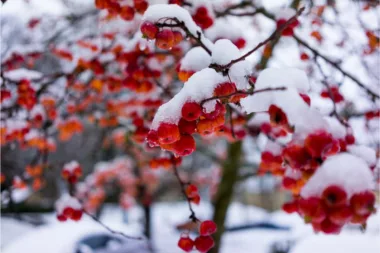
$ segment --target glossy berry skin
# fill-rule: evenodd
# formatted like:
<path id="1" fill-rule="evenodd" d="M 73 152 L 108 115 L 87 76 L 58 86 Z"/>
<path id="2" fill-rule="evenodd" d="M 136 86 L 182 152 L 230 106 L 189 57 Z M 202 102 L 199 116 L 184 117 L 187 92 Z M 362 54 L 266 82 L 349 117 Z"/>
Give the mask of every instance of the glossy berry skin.
<path id="1" fill-rule="evenodd" d="M 335 224 L 328 219 L 325 219 L 320 225 L 320 229 L 323 233 L 328 234 L 337 234 L 341 232 L 342 226 Z"/>
<path id="2" fill-rule="evenodd" d="M 298 203 L 299 203 L 299 211 L 301 215 L 305 218 L 305 221 L 310 222 L 318 223 L 323 221 L 326 217 L 326 210 L 321 199 L 314 197 L 309 197 L 311 198 L 304 199 L 300 199 Z"/>
<path id="3" fill-rule="evenodd" d="M 185 190 L 186 192 L 187 197 L 190 198 L 196 197 L 198 194 L 198 189 L 195 185 L 191 184 L 189 184 L 186 188 Z"/>
<path id="4" fill-rule="evenodd" d="M 182 135 L 180 139 L 176 142 L 174 144 L 174 149 L 173 151 L 179 156 L 186 156 L 191 154 L 195 150 L 196 146 L 196 144 L 194 138 L 190 135 Z"/>
<path id="5" fill-rule="evenodd" d="M 328 187 L 323 191 L 322 196 L 322 198 L 324 202 L 328 207 L 333 208 L 341 207 L 346 205 L 347 201 L 347 194 L 345 191 L 345 190 L 338 186 L 334 185 Z"/>
<path id="6" fill-rule="evenodd" d="M 164 29 L 160 31 L 159 31 L 156 36 L 156 41 L 155 43 L 158 48 L 165 50 L 170 50 L 174 45 L 174 35 L 172 31 L 168 29 Z"/>
<path id="7" fill-rule="evenodd" d="M 179 43 L 183 41 L 184 38 L 181 32 L 179 31 L 173 31 L 174 41 L 174 45 L 178 45 Z"/>
<path id="8" fill-rule="evenodd" d="M 79 221 L 81 218 L 83 213 L 82 210 L 74 210 L 72 214 L 71 219 L 75 221 Z"/>
<path id="9" fill-rule="evenodd" d="M 284 211 L 287 213 L 294 213 L 298 211 L 298 203 L 296 201 L 292 201 L 294 202 L 291 202 L 283 204 L 282 209 Z"/>
<path id="10" fill-rule="evenodd" d="M 226 96 L 231 94 L 235 92 L 236 92 L 236 87 L 235 83 L 229 82 L 223 82 L 225 83 L 218 84 L 218 85 L 214 90 L 214 96 Z"/>
<path id="11" fill-rule="evenodd" d="M 284 113 L 282 109 L 274 105 L 271 105 L 269 108 L 268 112 L 270 116 L 270 121 L 272 125 L 277 126 L 284 126 L 288 124 L 288 122 L 286 114 Z"/>
<path id="12" fill-rule="evenodd" d="M 179 140 L 180 138 L 180 134 L 178 126 L 174 124 L 168 123 L 161 123 L 157 131 L 158 140 L 160 144 L 171 144 Z"/>
<path id="13" fill-rule="evenodd" d="M 344 97 L 340 94 L 339 89 L 338 87 L 334 86 L 329 88 L 331 89 L 330 90 L 326 90 L 322 91 L 321 96 L 321 97 L 325 98 L 329 98 L 333 100 L 333 102 L 338 103 L 344 101 Z"/>
<path id="14" fill-rule="evenodd" d="M 338 152 L 340 148 L 339 145 L 338 141 L 334 140 L 331 134 L 326 132 L 322 130 L 315 133 L 310 134 L 305 140 L 305 146 L 307 150 L 312 156 L 312 157 L 319 158 L 325 157 L 326 155 L 330 155 Z"/>
<path id="15" fill-rule="evenodd" d="M 200 236 L 196 238 L 194 243 L 196 248 L 199 252 L 204 253 L 208 252 L 214 245 L 214 241 L 212 237 L 210 236 Z"/>
<path id="16" fill-rule="evenodd" d="M 155 38 L 157 34 L 159 29 L 158 28 L 154 23 L 147 21 L 145 21 L 141 26 L 140 28 L 142 33 L 146 38 L 151 39 L 155 39 Z"/>
<path id="17" fill-rule="evenodd" d="M 188 121 L 181 118 L 178 124 L 179 130 L 181 134 L 182 135 L 186 135 L 184 134 L 190 135 L 196 132 L 196 129 L 197 125 L 196 121 Z"/>
<path id="18" fill-rule="evenodd" d="M 191 238 L 187 237 L 181 237 L 178 242 L 178 247 L 182 249 L 183 251 L 188 252 L 192 251 L 194 247 L 194 242 Z"/>
<path id="19" fill-rule="evenodd" d="M 330 221 L 335 224 L 341 226 L 345 225 L 346 223 L 350 222 L 353 216 L 353 213 L 350 207 L 346 206 L 340 208 L 331 210 L 328 215 Z"/>
<path id="20" fill-rule="evenodd" d="M 65 222 L 67 219 L 65 215 L 61 214 L 62 215 L 57 215 L 57 217 L 58 221 L 63 222 Z"/>
<path id="21" fill-rule="evenodd" d="M 211 235 L 215 233 L 217 229 L 216 223 L 210 220 L 206 220 L 201 223 L 199 228 L 199 232 L 201 236 L 207 236 Z"/>
<path id="22" fill-rule="evenodd" d="M 159 142 L 158 139 L 158 135 L 157 131 L 153 130 L 150 130 L 148 133 L 147 137 L 146 138 L 147 141 L 149 146 L 152 147 L 158 146 Z"/>
<path id="23" fill-rule="evenodd" d="M 202 108 L 198 103 L 194 102 L 186 102 L 183 106 L 181 111 L 182 115 L 182 118 L 188 121 L 192 121 L 197 120 L 200 116 L 202 112 Z"/>
<path id="24" fill-rule="evenodd" d="M 374 193 L 369 191 L 365 191 L 365 192 L 355 194 L 351 197 L 350 202 L 351 207 L 355 214 L 363 216 L 371 214 L 375 209 L 374 207 L 375 203 L 375 197 Z"/>
<path id="25" fill-rule="evenodd" d="M 284 149 L 282 153 L 284 161 L 290 166 L 294 169 L 305 169 L 309 164 L 311 160 L 311 156 L 310 155 L 304 147 L 298 145 L 292 144 L 290 145 L 289 145 Z"/>

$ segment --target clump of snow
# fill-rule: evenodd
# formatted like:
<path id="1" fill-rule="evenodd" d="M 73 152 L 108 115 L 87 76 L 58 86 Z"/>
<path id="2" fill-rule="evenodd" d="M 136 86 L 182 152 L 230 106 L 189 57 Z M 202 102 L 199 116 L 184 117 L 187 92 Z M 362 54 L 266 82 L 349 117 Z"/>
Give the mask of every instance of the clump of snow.
<path id="1" fill-rule="evenodd" d="M 329 126 L 329 131 L 333 136 L 335 138 L 340 139 L 344 139 L 344 136 L 345 138 L 347 132 L 345 127 L 334 117 L 325 117 Z"/>
<path id="2" fill-rule="evenodd" d="M 199 71 L 203 69 L 208 67 L 211 63 L 211 58 L 209 54 L 201 47 L 196 47 L 188 51 L 181 61 L 181 70 L 184 70 Z"/>
<path id="3" fill-rule="evenodd" d="M 231 66 L 229 70 L 228 75 L 230 77 L 231 81 L 235 83 L 236 84 L 236 88 L 240 90 L 244 90 L 250 87 L 248 80 L 248 76 L 252 73 L 253 65 L 251 62 L 245 60 L 236 63 Z"/>
<path id="4" fill-rule="evenodd" d="M 4 77 L 5 77 L 14 81 L 19 81 L 23 79 L 33 80 L 42 78 L 42 73 L 37 71 L 31 70 L 24 68 L 20 68 L 16 69 L 4 72 Z"/>
<path id="5" fill-rule="evenodd" d="M 361 158 L 371 167 L 376 165 L 376 151 L 373 149 L 367 146 L 361 145 L 351 145 L 347 147 L 347 151 L 352 154 Z"/>
<path id="6" fill-rule="evenodd" d="M 33 118 L 37 116 L 37 115 L 41 115 L 43 120 L 46 117 L 44 107 L 41 105 L 38 104 L 34 106 L 30 112 L 30 117 Z"/>
<path id="7" fill-rule="evenodd" d="M 240 52 L 239 50 L 230 40 L 226 39 L 221 39 L 217 41 L 216 41 L 212 50 L 212 62 L 221 65 L 225 65 L 232 61 L 240 56 Z"/>
<path id="8" fill-rule="evenodd" d="M 215 20 L 214 25 L 209 28 L 205 31 L 205 35 L 211 40 L 214 41 L 218 39 L 223 38 L 228 39 L 233 41 L 241 37 L 242 37 L 242 33 L 240 29 L 232 24 L 232 23 L 225 19 L 219 19 Z M 228 32 L 225 31 L 228 26 Z"/>
<path id="9" fill-rule="evenodd" d="M 265 113 L 256 113 L 247 123 L 248 126 L 260 126 L 264 123 L 268 123 L 269 121 L 269 114 Z"/>
<path id="10" fill-rule="evenodd" d="M 144 12 L 143 21 L 149 21 L 154 23 L 159 22 L 165 18 L 175 18 L 184 23 L 187 28 L 190 32 L 190 33 L 196 37 L 198 37 L 198 33 L 200 36 L 200 38 L 203 44 L 205 44 L 207 48 L 212 48 L 213 44 L 211 41 L 204 36 L 201 28 L 195 24 L 190 14 L 187 10 L 176 4 L 157 4 L 153 5 L 150 5 L 148 9 Z"/>
<path id="11" fill-rule="evenodd" d="M 296 11 L 292 8 L 283 8 L 279 10 L 275 13 L 275 16 L 276 20 L 284 19 L 287 20 L 293 17 L 294 15 L 295 17 Z"/>
<path id="12" fill-rule="evenodd" d="M 171 100 L 164 104 L 158 109 L 151 126 L 152 130 L 156 130 L 161 122 L 165 122 L 175 124 L 177 124 L 181 117 L 181 113 L 182 107 L 188 101 L 200 103 L 205 99 L 213 96 L 213 92 L 216 86 L 228 80 L 224 77 L 213 69 L 207 68 L 197 72 L 191 76 L 179 93 L 174 96 Z M 213 101 L 209 101 L 203 105 L 204 110 L 206 113 L 211 112 L 215 109 L 216 100 L 211 100 Z"/>
<path id="13" fill-rule="evenodd" d="M 304 199 L 313 196 L 320 196 L 322 193 L 328 186 L 335 185 L 342 187 L 346 191 L 349 198 L 354 194 L 360 192 L 373 189 L 374 185 L 374 178 L 370 169 L 366 163 L 362 159 L 347 153 L 341 153 L 327 159 L 302 189 L 301 195 Z"/>
<path id="14" fill-rule="evenodd" d="M 264 149 L 266 151 L 268 151 L 274 155 L 281 155 L 282 151 L 282 146 L 279 144 L 270 140 L 269 139 Z"/>
<path id="15" fill-rule="evenodd" d="M 70 207 L 76 210 L 80 210 L 82 207 L 82 206 L 77 198 L 71 197 L 70 195 L 66 194 L 56 201 L 56 210 L 58 214 L 61 214 L 66 207 Z"/>

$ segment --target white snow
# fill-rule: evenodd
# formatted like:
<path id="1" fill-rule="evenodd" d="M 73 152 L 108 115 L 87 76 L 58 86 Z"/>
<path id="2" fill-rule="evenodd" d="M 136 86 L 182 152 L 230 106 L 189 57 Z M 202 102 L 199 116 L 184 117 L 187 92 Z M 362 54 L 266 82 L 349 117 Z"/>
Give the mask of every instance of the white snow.
<path id="1" fill-rule="evenodd" d="M 313 196 L 320 196 L 322 193 L 328 186 L 335 185 L 342 187 L 346 192 L 349 199 L 353 194 L 373 189 L 374 187 L 374 177 L 369 167 L 362 159 L 347 153 L 342 153 L 331 157 L 329 157 L 315 173 L 303 188 L 300 195 L 305 198 Z"/>
<path id="2" fill-rule="evenodd" d="M 66 207 L 70 207 L 76 210 L 78 210 L 82 208 L 82 206 L 78 200 L 79 199 L 69 196 L 71 195 L 65 194 L 64 193 L 56 202 L 56 210 L 58 214 L 61 214 L 64 210 Z"/>
<path id="3" fill-rule="evenodd" d="M 156 130 L 161 122 L 165 122 L 170 123 L 177 124 L 181 117 L 181 112 L 183 104 L 189 101 L 193 101 L 199 103 L 204 99 L 209 98 L 213 96 L 213 92 L 216 86 L 220 83 L 227 81 L 225 77 L 218 73 L 213 69 L 207 68 L 198 72 L 191 76 L 179 93 L 176 94 L 171 100 L 159 107 L 152 123 L 151 129 Z M 210 112 L 214 110 L 216 102 L 215 99 L 204 104 L 203 109 L 204 107 L 205 112 Z"/>
<path id="4" fill-rule="evenodd" d="M 209 54 L 201 47 L 195 47 L 191 49 L 190 49 L 182 59 L 181 62 L 181 70 L 190 71 L 199 71 L 203 69 L 208 67 L 211 63 L 211 58 Z"/>
<path id="5" fill-rule="evenodd" d="M 230 40 L 226 39 L 221 39 L 217 41 L 216 41 L 212 50 L 212 62 L 221 65 L 225 65 L 232 61 L 240 56 L 240 52 L 239 50 Z"/>
<path id="6" fill-rule="evenodd" d="M 25 68 L 20 68 L 16 69 L 4 72 L 4 76 L 14 81 L 19 81 L 23 79 L 33 80 L 34 79 L 39 79 L 42 77 L 42 73 L 39 72 L 34 70 L 30 70 Z"/>
<path id="7" fill-rule="evenodd" d="M 361 158 L 369 165 L 367 166 L 375 166 L 376 164 L 376 151 L 373 149 L 367 146 L 361 145 L 351 145 L 347 147 L 347 151 L 352 154 Z"/>
<path id="8" fill-rule="evenodd" d="M 326 235 L 320 234 L 307 237 L 299 242 L 290 252 L 291 253 L 353 253 L 358 253 L 362 252 L 369 253 L 376 253 L 380 252 L 380 244 L 379 235 L 365 235 L 355 234 L 333 235 Z"/>

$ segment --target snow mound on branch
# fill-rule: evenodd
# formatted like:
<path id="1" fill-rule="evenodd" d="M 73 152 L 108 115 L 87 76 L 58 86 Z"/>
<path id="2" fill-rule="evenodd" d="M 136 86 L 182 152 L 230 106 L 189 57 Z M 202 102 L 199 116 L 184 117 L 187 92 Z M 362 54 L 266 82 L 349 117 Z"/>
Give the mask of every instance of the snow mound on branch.
<path id="1" fill-rule="evenodd" d="M 350 145 L 352 146 L 348 146 L 347 149 L 348 152 L 361 158 L 370 166 L 375 166 L 376 164 L 376 151 L 373 149 L 367 146 L 361 145 Z"/>
<path id="2" fill-rule="evenodd" d="M 182 107 L 187 101 L 195 102 L 199 103 L 205 99 L 213 96 L 213 91 L 217 85 L 226 81 L 226 77 L 224 77 L 213 69 L 207 68 L 193 74 L 188 81 L 184 85 L 180 92 L 174 96 L 171 100 L 164 104 L 158 109 L 156 114 L 152 123 L 151 129 L 156 130 L 161 122 L 165 122 L 174 124 L 178 123 L 181 117 L 181 113 Z M 203 108 L 206 113 L 212 112 L 215 108 L 216 100 L 212 100 L 207 102 L 203 106 Z"/>
<path id="3" fill-rule="evenodd" d="M 334 138 L 339 139 L 344 139 L 344 136 L 345 138 L 347 132 L 345 127 L 334 117 L 325 117 L 326 120 L 329 126 L 329 131 L 333 136 Z"/>
<path id="4" fill-rule="evenodd" d="M 243 37 L 240 29 L 232 24 L 232 23 L 225 19 L 219 19 L 215 20 L 214 25 L 209 28 L 205 31 L 205 35 L 211 40 L 214 41 L 218 39 L 223 38 L 233 40 Z M 228 33 L 226 33 L 226 27 L 228 27 Z"/>
<path id="5" fill-rule="evenodd" d="M 271 90 L 253 94 L 241 100 L 242 109 L 248 113 L 268 111 L 270 105 L 275 105 L 282 109 L 286 113 L 289 123 L 295 127 L 297 136 L 302 139 L 310 132 L 323 129 L 328 129 L 327 122 L 323 118 L 320 112 L 315 109 L 309 107 L 301 97 L 299 93 L 307 93 L 310 87 L 305 72 L 295 68 L 283 68 L 285 69 L 268 68 L 260 73 L 255 84 L 255 91 L 268 89 L 285 88 L 285 90 Z"/>
<path id="6" fill-rule="evenodd" d="M 226 39 L 221 39 L 217 41 L 216 41 L 212 50 L 212 62 L 221 65 L 225 65 L 232 61 L 240 56 L 240 52 L 239 50 L 230 40 Z"/>
<path id="7" fill-rule="evenodd" d="M 191 16 L 189 12 L 185 9 L 176 4 L 156 4 L 154 5 L 150 5 L 145 12 L 143 17 L 143 21 L 149 21 L 154 23 L 162 21 L 165 22 L 165 18 L 175 18 L 183 22 L 185 26 L 186 26 L 190 33 L 197 37 L 199 36 L 203 44 L 205 44 L 207 48 L 213 48 L 213 43 L 204 36 L 200 27 L 196 25 Z M 171 21 L 166 21 L 169 23 Z"/>
<path id="8" fill-rule="evenodd" d="M 269 123 L 270 119 L 269 118 L 269 114 L 265 113 L 256 113 L 247 123 L 248 126 L 260 126 L 264 123 Z"/>
<path id="9" fill-rule="evenodd" d="M 277 143 L 270 140 L 268 140 L 268 141 L 264 149 L 264 150 L 269 152 L 274 155 L 281 155 L 282 151 L 283 148 L 282 148 L 280 144 Z"/>
<path id="10" fill-rule="evenodd" d="M 181 70 L 184 70 L 199 71 L 203 69 L 208 67 L 211 63 L 211 59 L 210 55 L 202 48 L 200 47 L 196 47 L 188 51 L 181 61 Z"/>
<path id="11" fill-rule="evenodd" d="M 291 18 L 296 15 L 296 10 L 295 10 L 292 8 L 285 8 L 278 10 L 275 14 L 276 21 L 277 20 L 283 19 L 287 20 Z"/>
<path id="12" fill-rule="evenodd" d="M 363 159 L 357 157 L 351 154 L 343 153 L 328 158 L 316 172 L 304 187 L 301 192 L 301 196 L 304 198 L 321 195 L 325 188 L 332 185 L 336 185 L 342 187 L 346 191 L 349 198 L 354 194 L 368 190 L 374 189 L 374 178 L 370 169 Z"/>
<path id="13" fill-rule="evenodd" d="M 17 68 L 19 69 L 11 70 L 3 73 L 6 78 L 13 80 L 11 81 L 20 81 L 23 79 L 33 80 L 34 79 L 38 79 L 42 78 L 43 74 L 37 71 L 31 70 L 24 68 Z"/>
<path id="14" fill-rule="evenodd" d="M 79 199 L 74 198 L 67 194 L 65 194 L 59 199 L 57 201 L 55 207 L 56 205 L 56 210 L 58 214 L 61 214 L 66 207 L 70 207 L 76 210 L 78 210 L 82 208 L 82 206 L 78 200 Z"/>
<path id="15" fill-rule="evenodd" d="M 244 60 L 233 64 L 229 70 L 228 75 L 230 77 L 231 81 L 235 83 L 238 90 L 244 90 L 250 87 L 248 80 L 248 76 L 251 74 L 253 67 L 252 63 L 248 61 Z"/>

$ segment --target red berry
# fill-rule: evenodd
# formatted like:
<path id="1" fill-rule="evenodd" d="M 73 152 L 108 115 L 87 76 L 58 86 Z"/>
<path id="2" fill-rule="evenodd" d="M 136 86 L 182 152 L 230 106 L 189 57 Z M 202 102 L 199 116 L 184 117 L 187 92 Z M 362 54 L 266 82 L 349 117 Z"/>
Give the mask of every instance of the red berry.
<path id="1" fill-rule="evenodd" d="M 345 191 L 345 190 L 338 186 L 334 185 L 328 187 L 323 191 L 322 196 L 322 197 L 325 203 L 328 207 L 335 208 L 345 206 L 347 202 L 347 195 Z"/>
<path id="2" fill-rule="evenodd" d="M 195 150 L 196 146 L 196 144 L 194 138 L 190 135 L 183 135 L 178 141 L 174 143 L 174 149 L 173 151 L 179 156 L 186 156 L 191 154 Z"/>
<path id="3" fill-rule="evenodd" d="M 374 210 L 375 201 L 375 197 L 374 193 L 369 191 L 365 191 L 365 192 L 355 194 L 351 197 L 350 204 L 355 214 L 362 215 L 362 216 L 367 215 L 373 212 Z"/>
<path id="4" fill-rule="evenodd" d="M 339 151 L 339 146 L 336 140 L 334 140 L 331 134 L 323 130 L 310 134 L 305 140 L 305 146 L 307 150 L 312 156 L 312 157 L 319 158 L 326 156 L 326 154 L 332 154 L 332 151 L 337 152 Z"/>
<path id="5" fill-rule="evenodd" d="M 295 187 L 296 187 L 297 183 L 298 182 L 294 179 L 289 177 L 284 177 L 282 181 L 282 184 L 285 189 L 289 189 L 289 190 Z"/>
<path id="6" fill-rule="evenodd" d="M 289 144 L 286 148 L 285 147 L 282 153 L 284 161 L 291 167 L 294 169 L 305 169 L 308 165 L 311 160 L 311 156 L 310 155 L 304 147 L 297 145 L 293 144 Z"/>
<path id="7" fill-rule="evenodd" d="M 346 206 L 338 209 L 333 209 L 333 210 L 329 212 L 328 216 L 330 221 L 337 225 L 343 226 L 344 225 L 350 221 L 353 216 L 353 212 L 352 211 L 349 207 Z"/>
<path id="8" fill-rule="evenodd" d="M 194 184 L 189 184 L 186 188 L 185 190 L 186 192 L 187 197 L 190 198 L 196 197 L 198 194 L 198 190 L 197 186 L 193 185 Z"/>
<path id="9" fill-rule="evenodd" d="M 300 215 L 301 213 L 304 217 L 306 221 L 309 221 L 318 223 L 323 221 L 326 217 L 326 211 L 322 201 L 318 198 L 314 197 L 311 197 L 307 199 L 300 199 L 299 202 L 299 207 Z"/>
<path id="10" fill-rule="evenodd" d="M 164 50 L 168 50 L 172 48 L 174 45 L 174 36 L 173 32 L 169 29 L 164 29 L 160 31 L 159 31 L 156 36 L 156 41 L 155 43 L 157 47 Z"/>
<path id="11" fill-rule="evenodd" d="M 296 201 L 292 201 L 294 202 L 291 202 L 283 204 L 282 208 L 285 212 L 289 213 L 293 213 L 298 211 L 298 202 Z"/>
<path id="12" fill-rule="evenodd" d="M 187 102 L 183 105 L 182 110 L 182 116 L 185 120 L 189 121 L 193 121 L 198 119 L 200 116 L 202 112 L 202 108 L 198 103 L 194 102 Z"/>
<path id="13" fill-rule="evenodd" d="M 345 140 L 348 145 L 353 145 L 355 142 L 355 137 L 351 134 L 349 134 L 345 136 Z"/>
<path id="14" fill-rule="evenodd" d="M 186 236 L 182 237 L 181 237 L 178 242 L 178 247 L 185 251 L 185 252 L 189 252 L 193 249 L 194 245 L 194 241 L 190 238 Z"/>
<path id="15" fill-rule="evenodd" d="M 311 101 L 310 97 L 306 94 L 301 93 L 299 94 L 304 101 L 310 106 L 311 102 Z"/>
<path id="16" fill-rule="evenodd" d="M 62 214 L 61 215 L 57 215 L 57 217 L 58 221 L 63 222 L 67 220 L 66 216 Z"/>
<path id="17" fill-rule="evenodd" d="M 214 96 L 227 96 L 231 94 L 236 92 L 236 87 L 235 83 L 229 82 L 223 82 L 225 83 L 218 84 L 216 88 L 214 90 Z"/>
<path id="18" fill-rule="evenodd" d="M 161 123 L 157 131 L 158 140 L 160 144 L 171 144 L 179 140 L 180 138 L 180 134 L 178 126 L 174 124 L 168 123 Z"/>
<path id="19" fill-rule="evenodd" d="M 211 235 L 215 233 L 217 229 L 216 223 L 210 220 L 205 220 L 207 221 L 203 221 L 200 225 L 199 232 L 201 236 L 207 236 Z"/>
<path id="20" fill-rule="evenodd" d="M 178 45 L 179 43 L 183 41 L 184 38 L 181 32 L 179 31 L 173 31 L 174 39 L 174 45 Z"/>
<path id="21" fill-rule="evenodd" d="M 64 207 L 63 214 L 64 216 L 68 218 L 71 218 L 72 214 L 74 213 L 74 209 L 71 207 L 66 207 L 65 209 Z"/>
<path id="22" fill-rule="evenodd" d="M 328 219 L 325 219 L 321 224 L 321 228 L 320 226 L 321 231 L 327 234 L 338 234 L 341 230 L 342 226 L 335 224 Z"/>
<path id="23" fill-rule="evenodd" d="M 185 134 L 190 135 L 196 132 L 196 125 L 197 127 L 196 121 L 188 121 L 181 118 L 178 124 L 179 129 L 181 134 Z"/>
<path id="24" fill-rule="evenodd" d="M 147 9 L 149 4 L 148 3 L 147 1 L 143 0 L 134 0 L 134 6 L 137 12 L 141 14 L 143 14 L 146 10 Z"/>
<path id="25" fill-rule="evenodd" d="M 133 20 L 135 14 L 135 10 L 130 6 L 126 5 L 124 6 L 122 6 L 120 12 L 119 12 L 121 17 L 126 20 L 129 21 Z"/>
<path id="26" fill-rule="evenodd" d="M 79 221 L 81 218 L 83 213 L 82 210 L 74 210 L 72 214 L 71 219 L 75 221 Z"/>
<path id="27" fill-rule="evenodd" d="M 300 59 L 303 61 L 305 61 L 309 60 L 310 56 L 309 58 L 309 55 L 304 52 L 302 52 L 300 56 Z"/>
<path id="28" fill-rule="evenodd" d="M 210 236 L 200 236 L 195 239 L 195 246 L 198 251 L 202 253 L 205 253 L 209 251 L 214 245 L 214 241 L 212 237 Z"/>
<path id="29" fill-rule="evenodd" d="M 152 147 L 158 146 L 159 142 L 158 141 L 158 135 L 157 131 L 153 130 L 150 130 L 148 133 L 147 137 L 146 138 L 147 141 L 149 146 Z"/>
<path id="30" fill-rule="evenodd" d="M 156 36 L 158 32 L 158 28 L 154 23 L 147 21 L 145 21 L 141 26 L 140 28 L 143 35 L 149 39 L 155 39 Z"/>

